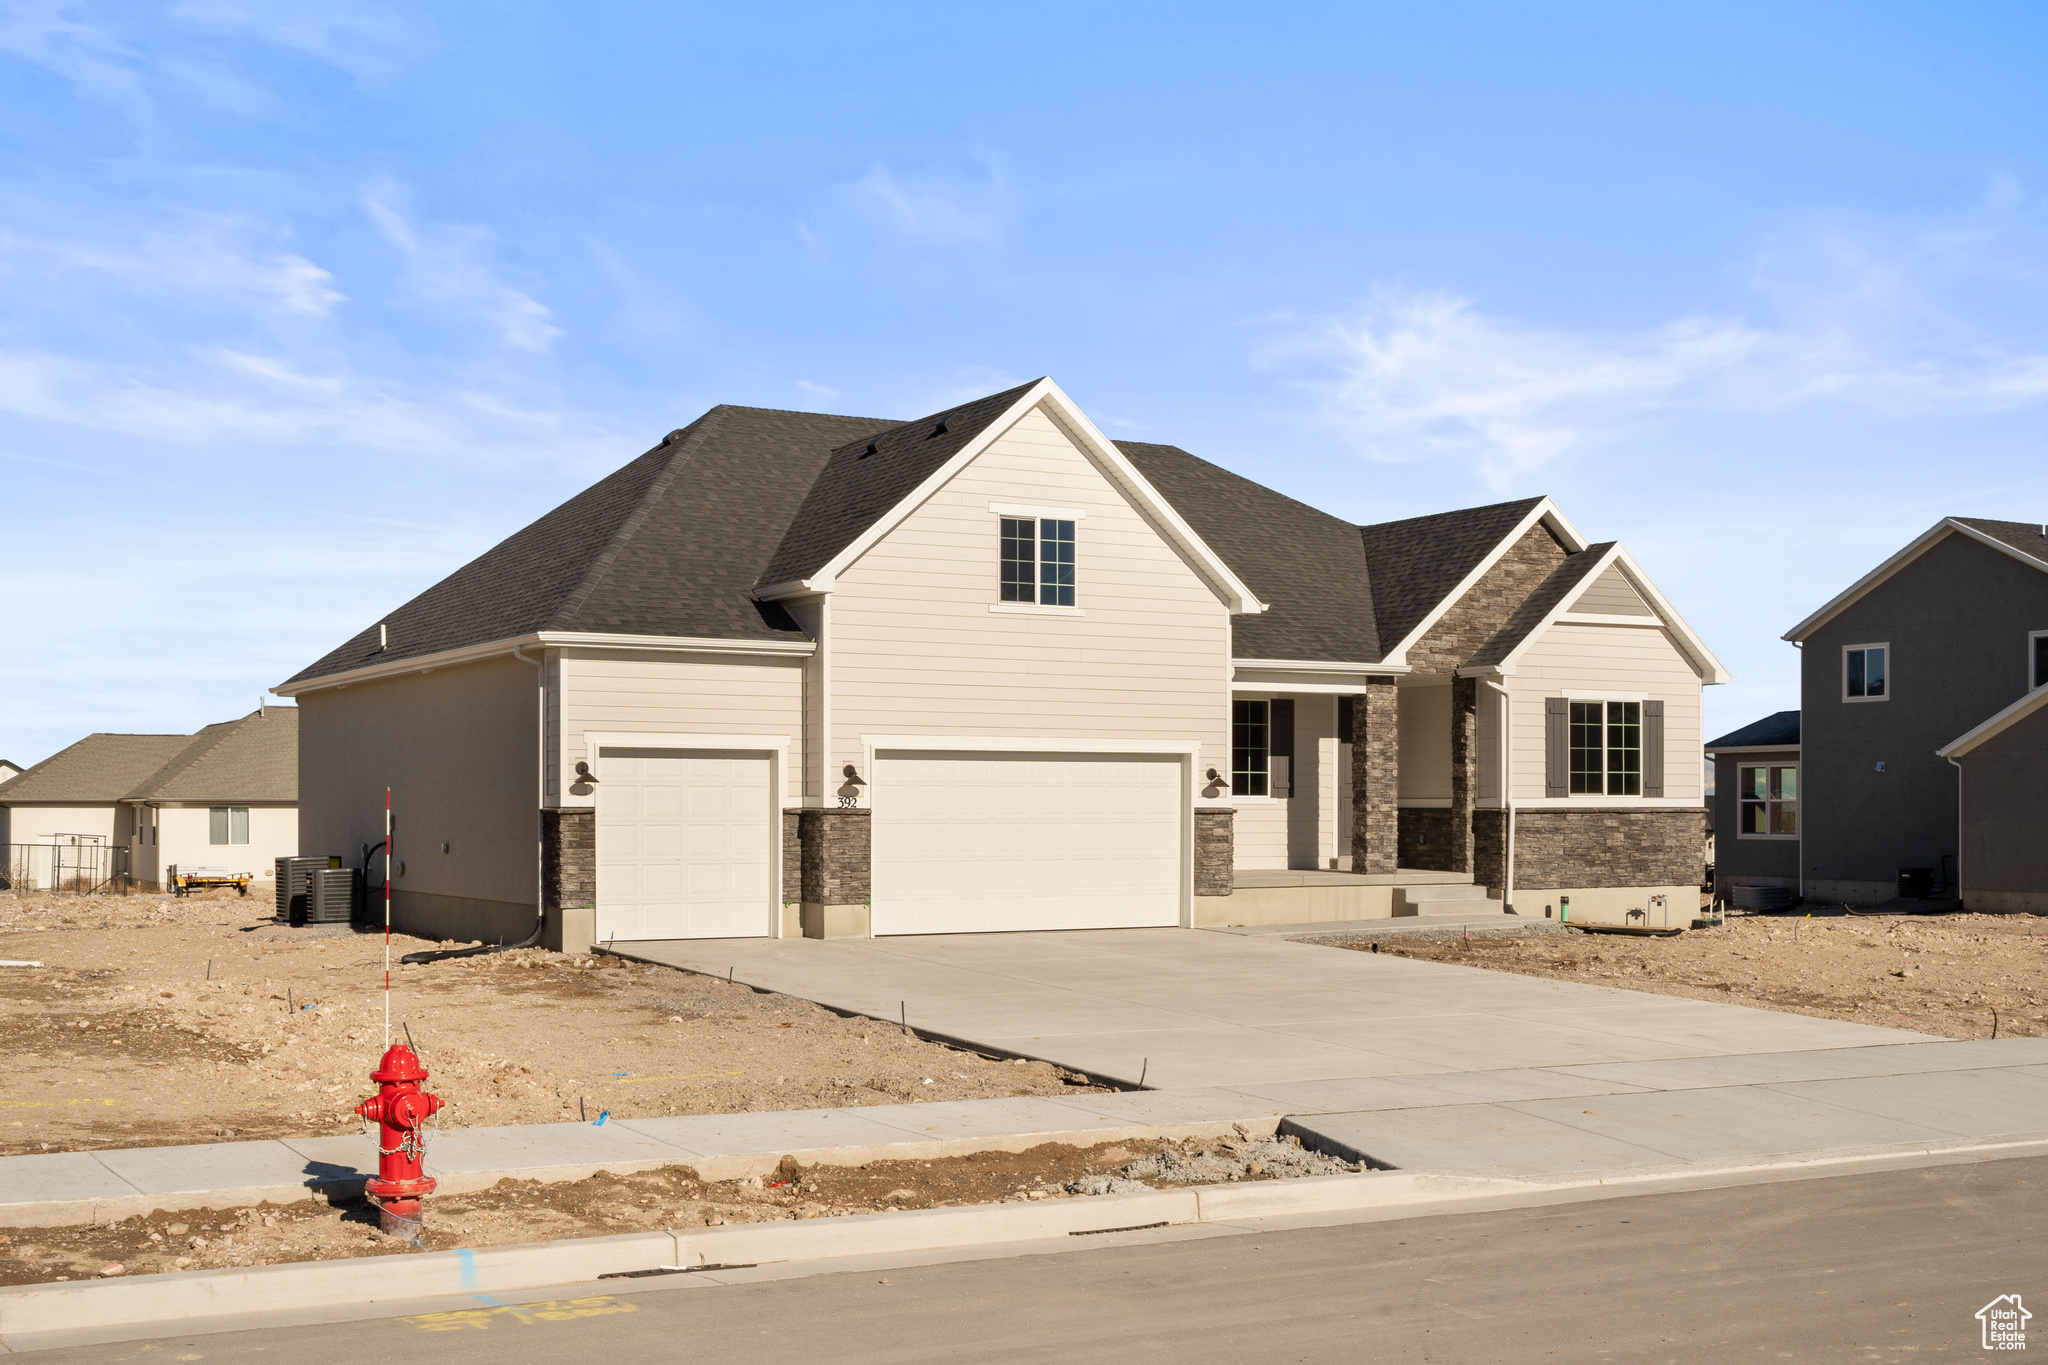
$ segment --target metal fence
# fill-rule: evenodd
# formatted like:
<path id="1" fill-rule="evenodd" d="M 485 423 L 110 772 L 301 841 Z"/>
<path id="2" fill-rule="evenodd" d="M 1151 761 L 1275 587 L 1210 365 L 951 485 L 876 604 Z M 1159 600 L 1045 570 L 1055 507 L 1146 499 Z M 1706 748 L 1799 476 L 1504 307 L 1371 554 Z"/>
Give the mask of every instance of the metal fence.
<path id="1" fill-rule="evenodd" d="M 0 890 L 124 894 L 133 888 L 129 846 L 88 843 L 5 844 L 5 859 L 0 864 Z"/>

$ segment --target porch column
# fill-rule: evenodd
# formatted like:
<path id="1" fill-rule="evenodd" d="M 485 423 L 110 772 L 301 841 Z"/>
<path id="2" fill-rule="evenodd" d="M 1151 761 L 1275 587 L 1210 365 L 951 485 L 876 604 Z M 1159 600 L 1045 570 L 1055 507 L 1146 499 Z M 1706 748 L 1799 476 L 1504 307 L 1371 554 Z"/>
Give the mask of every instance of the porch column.
<path id="1" fill-rule="evenodd" d="M 1476 716 L 1477 679 L 1465 677 L 1454 677 L 1451 688 L 1451 722 L 1450 745 L 1451 767 L 1450 871 L 1471 874 L 1474 870 L 1474 840 L 1473 823 L 1477 783 L 1476 760 L 1477 755 Z"/>
<path id="2" fill-rule="evenodd" d="M 1398 859 L 1398 691 L 1392 679 L 1367 679 L 1364 692 L 1352 698 L 1352 822 L 1351 839 L 1352 871 L 1367 874 L 1394 873 Z"/>

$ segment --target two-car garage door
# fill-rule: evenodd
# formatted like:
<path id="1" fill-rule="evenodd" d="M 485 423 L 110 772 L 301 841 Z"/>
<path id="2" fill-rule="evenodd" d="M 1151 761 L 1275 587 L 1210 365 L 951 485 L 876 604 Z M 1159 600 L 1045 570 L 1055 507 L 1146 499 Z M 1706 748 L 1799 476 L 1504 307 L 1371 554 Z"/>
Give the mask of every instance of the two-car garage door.
<path id="1" fill-rule="evenodd" d="M 1183 871 L 1183 772 L 1179 755 L 894 751 L 877 753 L 872 781 L 871 927 L 877 935 L 1178 925 Z M 766 751 L 604 749 L 597 795 L 597 928 L 600 939 L 664 939 L 757 936 L 773 933 L 777 917 L 780 808 Z M 799 888 L 786 885 L 780 893 L 793 901 Z"/>
<path id="2" fill-rule="evenodd" d="M 1178 925 L 1180 921 L 1183 833 L 1182 765 L 1178 755 L 1036 754 L 881 750 L 876 756 L 873 777 L 872 930 L 877 935 Z"/>

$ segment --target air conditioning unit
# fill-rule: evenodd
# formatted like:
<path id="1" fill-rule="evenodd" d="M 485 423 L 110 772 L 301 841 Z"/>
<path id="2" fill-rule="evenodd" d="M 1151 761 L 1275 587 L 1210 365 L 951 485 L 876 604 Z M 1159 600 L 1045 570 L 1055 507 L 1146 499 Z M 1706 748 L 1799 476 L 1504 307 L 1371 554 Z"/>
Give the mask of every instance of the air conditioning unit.
<path id="1" fill-rule="evenodd" d="M 308 912 L 308 876 L 317 869 L 341 869 L 343 861 L 337 856 L 294 856 L 275 858 L 276 922 L 282 924 L 305 923 Z"/>
<path id="2" fill-rule="evenodd" d="M 358 871 L 352 867 L 315 868 L 309 875 L 306 918 L 308 924 L 351 923 L 357 902 Z"/>

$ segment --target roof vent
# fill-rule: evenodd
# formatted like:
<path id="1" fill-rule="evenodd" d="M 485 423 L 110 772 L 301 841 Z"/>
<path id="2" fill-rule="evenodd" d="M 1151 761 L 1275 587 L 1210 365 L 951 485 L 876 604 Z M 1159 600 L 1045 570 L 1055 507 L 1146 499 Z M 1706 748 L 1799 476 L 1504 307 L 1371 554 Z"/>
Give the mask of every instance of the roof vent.
<path id="1" fill-rule="evenodd" d="M 933 435 L 943 434 L 947 432 L 950 426 L 953 415 L 949 414 L 939 419 Z"/>
<path id="2" fill-rule="evenodd" d="M 662 444 L 667 445 L 674 444 L 683 438 L 686 433 L 686 429 L 676 429 L 668 433 L 663 439 Z"/>
<path id="3" fill-rule="evenodd" d="M 878 435 L 867 442 L 862 458 L 877 453 L 881 441 Z"/>

